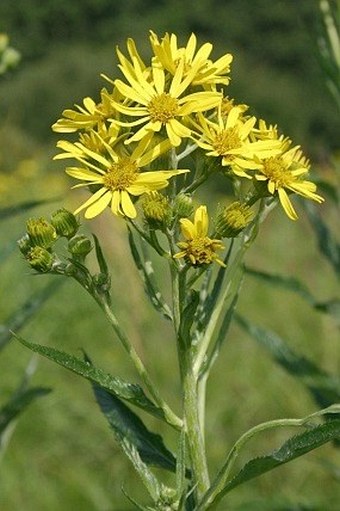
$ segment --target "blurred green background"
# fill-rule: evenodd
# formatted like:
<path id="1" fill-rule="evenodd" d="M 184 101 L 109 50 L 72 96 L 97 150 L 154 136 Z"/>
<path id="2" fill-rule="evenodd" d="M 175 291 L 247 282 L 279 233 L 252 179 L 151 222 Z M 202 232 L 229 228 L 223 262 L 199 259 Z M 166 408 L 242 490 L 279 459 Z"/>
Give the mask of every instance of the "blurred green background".
<path id="1" fill-rule="evenodd" d="M 316 58 L 315 38 L 319 27 L 318 1 L 257 0 L 172 0 L 125 0 L 1 0 L 0 5 L 0 31 L 9 34 L 11 45 L 21 52 L 22 60 L 17 69 L 0 78 L 0 202 L 5 206 L 24 200 L 63 197 L 50 205 L 36 209 L 33 215 L 45 214 L 62 205 L 72 208 L 78 202 L 68 190 L 70 183 L 64 178 L 61 165 L 51 161 L 58 136 L 49 129 L 64 110 L 88 95 L 97 100 L 100 87 L 104 85 L 100 72 L 116 77 L 115 45 L 124 48 L 126 37 L 133 37 L 143 55 L 148 55 L 148 30 L 177 32 L 182 42 L 194 31 L 201 43 L 208 41 L 214 43 L 214 58 L 230 51 L 234 55 L 230 96 L 251 105 L 253 113 L 279 125 L 285 134 L 302 144 L 323 179 L 333 178 L 329 163 L 339 149 L 338 115 Z M 135 496 L 143 493 L 133 471 L 118 449 L 95 403 L 89 384 L 49 362 L 40 359 L 33 383 L 53 387 L 53 392 L 32 405 L 19 420 L 10 443 L 0 464 L 0 511 L 74 511 L 126 511 L 132 508 L 121 493 L 121 484 Z M 261 421 L 283 417 L 301 417 L 315 410 L 315 405 L 306 390 L 272 362 L 267 354 L 235 326 L 217 365 L 208 389 L 209 417 L 207 436 L 212 471 L 216 470 L 231 443 L 248 428 Z M 146 301 L 130 257 L 123 224 L 107 213 L 86 227 L 100 236 L 111 261 L 114 297 L 119 316 L 170 402 L 179 410 L 177 365 L 169 326 L 158 318 Z M 58 347 L 76 354 L 82 346 L 99 366 L 132 382 L 135 376 L 99 311 L 73 282 L 66 282 L 24 329 L 22 334 L 29 340 Z M 338 331 L 332 319 L 312 311 L 301 298 L 273 290 L 247 277 L 239 310 L 258 323 L 276 330 L 297 350 L 308 355 L 328 371 L 339 375 L 340 364 Z M 282 509 L 338 510 L 339 482 L 327 468 L 327 461 L 336 461 L 338 455 L 330 445 L 249 484 L 231 494 L 225 508 L 235 510 L 248 501 L 257 500 L 261 509 L 273 509 L 274 503 L 285 505 Z M 275 273 L 292 274 L 304 280 L 321 301 L 338 293 L 334 275 L 317 250 L 312 230 L 300 209 L 300 221 L 292 223 L 278 210 L 267 220 L 247 261 L 250 265 Z M 20 215 L 0 224 L 0 251 L 8 256 L 1 266 L 0 324 L 33 292 L 45 285 L 50 277 L 33 277 L 15 250 L 15 240 L 21 236 L 27 215 Z M 0 404 L 9 396 L 31 356 L 20 346 L 13 342 L 0 353 Z M 284 437 L 282 433 L 275 433 L 263 439 L 263 448 L 278 445 Z M 322 215 L 337 223 L 327 202 L 322 208 Z M 174 436 L 166 431 L 167 444 L 176 449 Z M 156 429 L 160 424 L 147 418 L 147 424 Z"/>

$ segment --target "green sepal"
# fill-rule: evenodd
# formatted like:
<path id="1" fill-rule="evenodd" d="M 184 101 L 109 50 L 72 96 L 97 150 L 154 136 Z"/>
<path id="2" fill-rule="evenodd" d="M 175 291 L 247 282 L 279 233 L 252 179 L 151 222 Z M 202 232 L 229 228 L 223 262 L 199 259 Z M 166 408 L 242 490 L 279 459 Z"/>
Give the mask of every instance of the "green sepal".
<path id="1" fill-rule="evenodd" d="M 57 349 L 29 342 L 14 333 L 14 336 L 19 342 L 32 351 L 37 353 L 51 360 L 69 370 L 98 385 L 113 395 L 130 403 L 140 408 L 158 418 L 164 419 L 164 414 L 161 408 L 154 404 L 145 394 L 142 388 L 136 384 L 127 383 L 122 379 L 111 375 L 81 359 Z"/>
<path id="2" fill-rule="evenodd" d="M 109 424 L 112 429 L 117 440 L 121 443 L 124 439 L 136 449 L 142 461 L 148 465 L 159 467 L 174 472 L 176 468 L 176 460 L 174 456 L 165 446 L 161 436 L 148 430 L 140 418 L 118 398 L 96 384 L 92 384 L 97 403 L 108 421 Z"/>
<path id="3" fill-rule="evenodd" d="M 247 320 L 242 316 L 235 314 L 235 318 L 239 325 L 261 345 L 265 347 L 270 353 L 276 362 L 286 369 L 289 373 L 296 377 L 308 388 L 317 404 L 322 407 L 328 406 L 335 402 L 340 402 L 340 379 L 327 373 L 306 357 L 297 354 L 276 334 L 268 330 L 257 326 Z"/>
<path id="4" fill-rule="evenodd" d="M 340 419 L 335 419 L 324 424 L 316 426 L 287 440 L 280 448 L 267 455 L 255 458 L 246 463 L 242 468 L 209 503 L 207 507 L 198 507 L 198 511 L 202 509 L 208 510 L 213 508 L 226 494 L 238 486 L 265 473 L 270 471 L 277 467 L 287 463 L 317 448 L 330 441 L 340 439 Z M 208 500 L 208 493 L 204 501 Z"/>

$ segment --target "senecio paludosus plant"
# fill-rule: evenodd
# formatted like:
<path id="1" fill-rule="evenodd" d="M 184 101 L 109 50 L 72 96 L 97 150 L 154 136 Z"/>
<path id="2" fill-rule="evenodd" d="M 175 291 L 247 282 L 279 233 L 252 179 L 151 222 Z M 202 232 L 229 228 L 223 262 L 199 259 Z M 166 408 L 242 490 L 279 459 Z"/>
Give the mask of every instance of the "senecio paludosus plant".
<path id="1" fill-rule="evenodd" d="M 88 190 L 87 199 L 72 213 L 62 207 L 49 218 L 32 218 L 27 221 L 27 233 L 19 242 L 20 249 L 29 264 L 36 272 L 72 277 L 93 297 L 104 313 L 140 377 L 141 385 L 131 384 L 94 366 L 89 357 L 79 358 L 59 350 L 19 339 L 26 346 L 91 381 L 100 407 L 106 416 L 122 449 L 133 464 L 148 491 L 150 504 L 141 504 L 129 497 L 140 510 L 214 510 L 224 496 L 235 487 L 336 437 L 340 432 L 339 420 L 321 422 L 322 410 L 302 419 L 282 419 L 259 424 L 242 435 L 231 448 L 218 472 L 212 477 L 208 469 L 204 429 L 206 384 L 228 330 L 241 286 L 244 255 L 258 234 L 261 223 L 278 203 L 290 220 L 297 220 L 297 214 L 293 204 L 295 195 L 321 203 L 315 184 L 308 179 L 310 165 L 300 148 L 274 126 L 250 114 L 248 105 L 238 103 L 227 94 L 233 56 L 229 52 L 216 60 L 211 59 L 212 44 L 206 43 L 199 47 L 193 33 L 184 46 L 179 46 L 176 34 L 166 34 L 161 38 L 150 32 L 152 56 L 147 63 L 139 53 L 133 39 L 127 39 L 127 54 L 117 49 L 121 79 L 103 77 L 110 86 L 101 90 L 99 103 L 86 96 L 81 106 L 65 110 L 52 129 L 60 134 L 75 134 L 77 141 L 61 140 L 56 144 L 60 151 L 54 159 L 74 161 L 65 172 L 78 182 L 74 187 Z M 78 213 L 83 212 L 86 219 L 93 219 L 107 209 L 111 209 L 115 221 L 125 222 L 133 260 L 140 274 L 147 296 L 157 311 L 172 324 L 178 356 L 181 408 L 177 414 L 164 399 L 119 321 L 111 302 L 110 273 L 99 239 L 94 234 L 92 240 L 80 232 Z M 281 426 L 299 426 L 305 428 L 304 432 L 292 437 L 275 452 L 249 461 L 237 473 L 235 464 L 239 451 L 257 432 Z M 168 449 L 160 436 L 147 429 L 133 406 L 156 417 L 178 431 L 178 443 L 175 455 Z M 172 292 L 169 302 L 162 295 L 161 277 L 154 272 L 150 250 L 168 266 Z M 206 205 L 200 202 L 200 192 L 217 178 L 224 198 Z M 154 465 L 174 472 L 173 486 L 167 485 L 151 470 Z M 98 268 L 96 274 L 87 263 L 91 250 L 95 256 Z M 326 409 L 328 417 L 340 409 L 335 405 Z"/>

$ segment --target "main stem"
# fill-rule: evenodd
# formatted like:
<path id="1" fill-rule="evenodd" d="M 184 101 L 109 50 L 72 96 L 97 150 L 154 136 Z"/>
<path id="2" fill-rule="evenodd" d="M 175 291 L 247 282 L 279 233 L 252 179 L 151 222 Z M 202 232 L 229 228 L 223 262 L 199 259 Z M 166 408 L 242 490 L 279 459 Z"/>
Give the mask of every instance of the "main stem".
<path id="1" fill-rule="evenodd" d="M 204 436 L 200 426 L 199 409 L 199 401 L 197 379 L 193 371 L 193 356 L 189 338 L 183 340 L 180 327 L 181 319 L 181 305 L 185 291 L 185 282 L 182 281 L 180 271 L 176 264 L 172 264 L 171 268 L 173 295 L 173 311 L 174 323 L 177 339 L 178 356 L 182 388 L 183 396 L 183 410 L 186 432 L 188 449 L 193 473 L 192 479 L 198 499 L 203 496 L 210 486 L 204 443 Z"/>

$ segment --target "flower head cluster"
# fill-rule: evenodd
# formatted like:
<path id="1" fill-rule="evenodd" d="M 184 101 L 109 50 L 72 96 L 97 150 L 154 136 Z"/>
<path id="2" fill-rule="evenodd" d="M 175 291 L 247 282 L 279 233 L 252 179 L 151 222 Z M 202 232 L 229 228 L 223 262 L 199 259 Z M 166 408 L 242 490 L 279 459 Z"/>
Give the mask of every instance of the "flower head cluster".
<path id="1" fill-rule="evenodd" d="M 228 53 L 217 58 L 212 57 L 213 47 L 211 43 L 199 44 L 193 33 L 182 46 L 175 34 L 167 33 L 161 38 L 151 30 L 149 38 L 152 53 L 149 62 L 142 58 L 133 39 L 127 39 L 126 51 L 117 48 L 118 66 L 122 77 L 114 79 L 103 76 L 112 88 L 102 88 L 98 103 L 86 96 L 81 105 L 65 110 L 62 117 L 52 126 L 56 132 L 78 136 L 77 141 L 61 140 L 57 145 L 61 151 L 55 159 L 73 159 L 76 163 L 66 168 L 67 174 L 80 182 L 73 188 L 87 188 L 91 195 L 76 209 L 75 214 L 84 210 L 86 218 L 94 218 L 108 208 L 117 216 L 132 220 L 140 214 L 144 217 L 143 228 L 154 231 L 161 230 L 166 234 L 175 233 L 177 243 L 181 251 L 175 257 L 184 258 L 194 266 L 206 265 L 214 261 L 223 264 L 215 252 L 223 248 L 220 240 L 208 238 L 208 211 L 202 206 L 196 210 L 193 223 L 189 218 L 193 209 L 192 203 L 193 195 L 205 181 L 220 172 L 232 186 L 235 196 L 231 206 L 221 208 L 216 220 L 215 236 L 221 238 L 239 236 L 250 224 L 256 212 L 255 203 L 278 201 L 290 219 L 298 218 L 290 197 L 295 194 L 320 203 L 323 199 L 317 193 L 315 184 L 308 180 L 309 163 L 300 150 L 274 126 L 250 114 L 248 106 L 230 97 L 226 89 L 230 81 L 232 55 Z M 186 241 L 178 240 L 181 231 Z"/>

